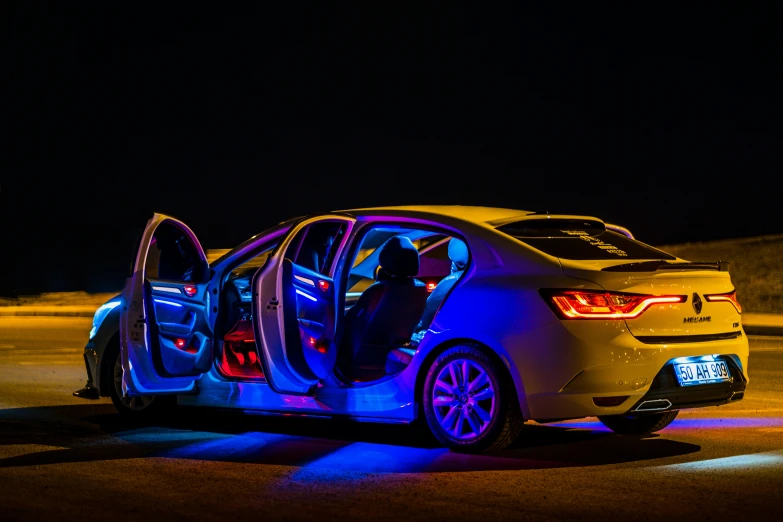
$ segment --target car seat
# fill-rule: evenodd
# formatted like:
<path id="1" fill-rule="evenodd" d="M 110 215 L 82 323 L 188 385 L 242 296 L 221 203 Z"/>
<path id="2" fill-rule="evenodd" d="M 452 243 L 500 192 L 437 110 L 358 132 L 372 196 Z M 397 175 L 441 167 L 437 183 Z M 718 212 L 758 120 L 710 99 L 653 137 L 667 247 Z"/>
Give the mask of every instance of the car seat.
<path id="1" fill-rule="evenodd" d="M 448 245 L 448 254 L 451 261 L 451 273 L 440 281 L 427 299 L 422 316 L 414 331 L 421 332 L 429 327 L 434 317 L 449 291 L 463 274 L 469 259 L 469 252 L 465 243 L 457 238 L 452 238 Z M 407 347 L 397 347 L 389 352 L 385 364 L 385 373 L 390 374 L 398 373 L 406 368 L 412 360 L 415 350 Z"/>
<path id="2" fill-rule="evenodd" d="M 419 269 L 419 252 L 408 237 L 395 235 L 382 245 L 379 257 L 381 272 L 379 279 L 364 291 L 354 306 L 346 313 L 343 339 L 341 343 L 341 368 L 355 381 L 373 380 L 384 375 L 387 355 L 390 351 L 408 342 L 424 310 L 428 295 L 426 286 L 415 278 Z"/>
<path id="3" fill-rule="evenodd" d="M 457 238 L 453 238 L 449 241 L 448 248 L 448 255 L 451 261 L 451 273 L 440 281 L 429 296 L 427 300 L 424 312 L 416 328 L 416 331 L 425 330 L 429 327 L 436 313 L 446 296 L 453 286 L 462 275 L 467 265 L 469 258 L 469 252 L 466 244 L 461 240 Z"/>

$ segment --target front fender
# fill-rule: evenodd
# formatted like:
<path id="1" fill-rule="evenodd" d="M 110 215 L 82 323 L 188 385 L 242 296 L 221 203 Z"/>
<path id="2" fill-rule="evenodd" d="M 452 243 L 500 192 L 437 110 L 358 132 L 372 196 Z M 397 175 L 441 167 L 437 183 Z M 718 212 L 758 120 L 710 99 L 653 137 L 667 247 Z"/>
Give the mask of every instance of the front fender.
<path id="1" fill-rule="evenodd" d="M 94 380 L 93 383 L 98 389 L 101 396 L 109 396 L 110 392 L 110 387 L 114 385 L 113 380 L 113 374 L 114 354 L 118 353 L 120 348 L 119 337 L 119 311 L 120 307 L 115 307 L 105 318 L 101 324 L 95 336 L 88 344 L 94 358 L 95 362 L 96 371 L 93 376 Z"/>

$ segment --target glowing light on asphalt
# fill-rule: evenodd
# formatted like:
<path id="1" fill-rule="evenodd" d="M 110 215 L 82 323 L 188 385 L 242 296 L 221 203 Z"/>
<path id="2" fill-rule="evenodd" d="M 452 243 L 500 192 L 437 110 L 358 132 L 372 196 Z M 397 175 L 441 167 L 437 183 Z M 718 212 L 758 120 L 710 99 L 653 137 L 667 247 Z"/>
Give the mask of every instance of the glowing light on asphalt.
<path id="1" fill-rule="evenodd" d="M 748 454 L 707 460 L 662 466 L 656 467 L 659 469 L 677 471 L 704 471 L 708 472 L 721 471 L 736 471 L 772 467 L 783 467 L 783 451 L 775 451 L 766 453 Z"/>

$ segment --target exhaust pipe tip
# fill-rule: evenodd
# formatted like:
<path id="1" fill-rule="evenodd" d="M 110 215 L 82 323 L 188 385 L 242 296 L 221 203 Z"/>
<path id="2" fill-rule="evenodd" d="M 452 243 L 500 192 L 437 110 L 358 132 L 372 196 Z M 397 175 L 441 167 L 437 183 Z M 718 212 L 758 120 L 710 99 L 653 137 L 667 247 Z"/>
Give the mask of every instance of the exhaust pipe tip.
<path id="1" fill-rule="evenodd" d="M 640 404 L 636 407 L 634 411 L 662 411 L 670 408 L 673 404 L 667 399 L 657 399 L 645 401 Z"/>

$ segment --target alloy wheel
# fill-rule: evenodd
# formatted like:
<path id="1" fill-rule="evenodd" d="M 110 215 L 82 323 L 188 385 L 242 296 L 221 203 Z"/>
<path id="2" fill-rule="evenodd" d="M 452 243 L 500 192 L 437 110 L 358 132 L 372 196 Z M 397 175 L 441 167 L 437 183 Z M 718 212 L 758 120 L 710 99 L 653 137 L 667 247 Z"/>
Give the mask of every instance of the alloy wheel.
<path id="1" fill-rule="evenodd" d="M 432 389 L 432 403 L 438 423 L 449 436 L 464 441 L 479 437 L 488 428 L 497 408 L 496 403 L 496 392 L 486 369 L 476 361 L 462 358 L 451 361 L 440 370 Z"/>

